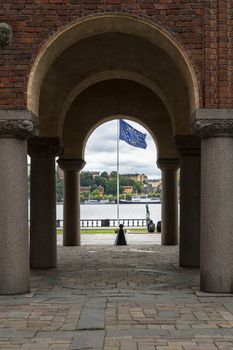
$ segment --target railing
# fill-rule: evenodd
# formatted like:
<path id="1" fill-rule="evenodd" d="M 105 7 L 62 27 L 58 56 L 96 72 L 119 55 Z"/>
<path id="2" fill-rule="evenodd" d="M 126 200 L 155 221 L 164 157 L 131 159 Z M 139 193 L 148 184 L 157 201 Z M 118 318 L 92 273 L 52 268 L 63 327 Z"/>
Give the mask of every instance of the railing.
<path id="1" fill-rule="evenodd" d="M 117 219 L 104 219 L 106 220 L 98 219 L 90 219 L 86 220 L 80 220 L 80 224 L 81 228 L 89 228 L 108 227 L 117 227 L 118 225 Z M 147 223 L 146 219 L 120 219 L 119 222 L 125 226 L 123 227 L 146 227 Z M 57 227 L 63 228 L 63 220 L 57 220 L 56 223 Z"/>

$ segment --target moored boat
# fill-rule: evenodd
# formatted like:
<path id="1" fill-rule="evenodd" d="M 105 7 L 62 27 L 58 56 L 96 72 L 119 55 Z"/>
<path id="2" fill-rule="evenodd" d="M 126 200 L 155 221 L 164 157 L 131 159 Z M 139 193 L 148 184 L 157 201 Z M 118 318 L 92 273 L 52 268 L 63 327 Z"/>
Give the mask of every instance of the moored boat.
<path id="1" fill-rule="evenodd" d="M 106 199 L 101 200 L 93 199 L 88 199 L 90 200 L 86 200 L 85 199 L 84 204 L 109 204 L 109 200 L 108 199 L 104 200 Z"/>
<path id="2" fill-rule="evenodd" d="M 133 200 L 120 199 L 120 204 L 148 204 L 160 204 L 161 202 L 160 198 L 150 198 L 137 196 L 133 196 L 132 199 Z"/>

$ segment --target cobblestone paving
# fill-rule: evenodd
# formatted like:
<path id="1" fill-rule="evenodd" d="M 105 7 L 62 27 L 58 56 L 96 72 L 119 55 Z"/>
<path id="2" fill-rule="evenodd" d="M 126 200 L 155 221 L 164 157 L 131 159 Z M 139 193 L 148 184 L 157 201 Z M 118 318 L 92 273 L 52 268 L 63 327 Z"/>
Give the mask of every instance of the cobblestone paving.
<path id="1" fill-rule="evenodd" d="M 43 271 L 35 270 L 31 272 L 31 292 L 25 295 L 0 297 L 0 349 L 17 349 L 96 350 L 209 350 L 215 349 L 224 350 L 233 349 L 233 298 L 229 295 L 213 295 L 199 292 L 199 269 L 182 269 L 178 267 L 178 247 L 162 247 L 158 245 L 149 245 L 120 247 L 95 245 L 79 247 L 59 247 L 59 264 L 57 269 Z"/>

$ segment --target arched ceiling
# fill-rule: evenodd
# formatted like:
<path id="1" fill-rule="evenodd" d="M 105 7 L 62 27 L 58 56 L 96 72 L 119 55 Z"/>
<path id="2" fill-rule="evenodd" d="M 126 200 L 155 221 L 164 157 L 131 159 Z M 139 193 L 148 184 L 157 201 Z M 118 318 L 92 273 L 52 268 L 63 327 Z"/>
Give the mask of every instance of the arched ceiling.
<path id="1" fill-rule="evenodd" d="M 40 122 L 40 136 L 52 137 L 57 136 L 64 138 L 65 151 L 64 156 L 69 157 L 83 157 L 85 143 L 92 130 L 103 121 L 121 114 L 134 119 L 148 127 L 156 141 L 160 158 L 172 158 L 177 156 L 173 140 L 175 135 L 190 135 L 191 131 L 189 125 L 190 113 L 199 107 L 199 93 L 197 79 L 193 68 L 186 53 L 170 34 L 158 24 L 147 21 L 143 19 L 121 14 L 105 14 L 83 19 L 63 28 L 52 36 L 41 50 L 35 61 L 29 77 L 28 88 L 28 109 L 39 116 Z"/>
<path id="2" fill-rule="evenodd" d="M 180 72 L 179 79 L 183 79 L 187 88 L 189 97 L 189 112 L 193 112 L 197 108 L 199 108 L 199 84 L 193 67 L 187 54 L 180 44 L 174 39 L 173 35 L 166 30 L 158 23 L 134 16 L 125 14 L 101 14 L 80 19 L 58 30 L 53 36 L 49 37 L 36 58 L 31 71 L 28 82 L 27 101 L 28 109 L 38 116 L 40 103 L 39 99 L 42 86 L 46 75 L 54 63 L 67 49 L 80 42 L 86 39 L 107 34 L 124 34 L 136 37 L 142 39 L 146 42 L 151 43 L 152 45 L 165 53 L 167 57 L 171 59 L 176 67 Z M 109 49 L 117 43 L 111 42 Z M 139 59 L 143 61 L 144 53 Z M 62 70 L 66 67 L 61 67 L 60 73 L 62 74 Z M 101 52 L 97 52 L 97 56 L 101 55 Z M 158 61 L 154 61 L 154 64 L 158 64 Z"/>
<path id="3" fill-rule="evenodd" d="M 169 113 L 161 100 L 149 89 L 135 82 L 127 80 L 114 79 L 101 82 L 93 85 L 82 92 L 73 102 L 68 111 L 64 124 L 64 131 L 63 138 L 65 151 L 63 157 L 68 158 L 83 158 L 86 142 L 89 136 L 96 127 L 105 121 L 115 118 L 119 116 L 138 121 L 149 130 L 157 145 L 158 153 L 158 157 L 163 158 L 177 158 L 177 154 L 174 143 Z M 104 134 L 103 139 L 98 142 L 104 142 Z"/>
<path id="4" fill-rule="evenodd" d="M 79 90 L 79 86 L 85 81 L 92 80 L 92 76 L 98 76 L 100 81 L 111 79 L 113 72 L 124 72 L 139 77 L 137 81 L 144 85 L 148 86 L 148 81 L 154 86 L 170 114 L 173 135 L 190 134 L 189 122 L 190 106 L 189 90 L 184 76 L 174 60 L 164 50 L 159 47 L 154 45 L 149 41 L 135 35 L 116 32 L 107 32 L 85 38 L 69 47 L 60 54 L 50 67 L 43 81 L 40 96 L 40 107 L 39 111 L 41 130 L 41 135 L 54 136 L 58 135 L 61 122 L 66 116 L 61 114 L 68 109 L 69 105 L 76 96 L 75 92 Z M 119 79 L 123 76 L 119 75 Z"/>

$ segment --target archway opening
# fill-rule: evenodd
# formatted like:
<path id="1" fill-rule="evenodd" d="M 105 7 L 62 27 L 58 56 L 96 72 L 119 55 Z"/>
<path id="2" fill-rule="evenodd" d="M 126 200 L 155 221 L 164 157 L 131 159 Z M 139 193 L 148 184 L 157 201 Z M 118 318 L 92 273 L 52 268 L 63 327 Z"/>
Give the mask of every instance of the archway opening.
<path id="1" fill-rule="evenodd" d="M 39 115 L 40 121 L 40 137 L 59 137 L 62 141 L 64 148 L 64 152 L 60 159 L 60 163 L 65 170 L 67 178 L 74 188 L 73 193 L 77 193 L 77 175 L 80 171 L 84 163 L 85 146 L 89 136 L 98 125 L 114 116 L 132 116 L 142 124 L 147 126 L 157 141 L 157 149 L 161 167 L 165 177 L 171 186 L 172 200 L 173 205 L 167 205 L 166 214 L 167 222 L 171 223 L 169 228 L 170 232 L 177 226 L 176 211 L 176 202 L 175 180 L 179 157 L 174 140 L 174 136 L 188 136 L 192 134 L 190 127 L 190 115 L 199 105 L 199 89 L 196 75 L 186 52 L 174 39 L 169 33 L 160 26 L 137 18 L 121 15 L 108 15 L 90 18 L 77 22 L 58 33 L 47 43 L 36 60 L 30 76 L 28 87 L 28 109 Z M 77 208 L 77 197 L 69 190 L 70 202 L 66 209 L 69 214 L 69 220 L 72 224 L 67 225 L 67 232 L 80 231 L 75 217 L 77 210 L 72 212 L 73 208 Z M 168 244 L 177 244 L 177 240 L 169 241 Z M 171 202 L 167 194 L 167 203 Z"/>
<path id="2" fill-rule="evenodd" d="M 81 228 L 83 233 L 92 232 L 96 234 L 102 234 L 103 239 L 98 240 L 103 244 L 105 243 L 113 244 L 115 239 L 114 233 L 117 228 L 118 222 L 117 217 L 119 212 L 119 222 L 122 223 L 128 232 L 127 236 L 130 243 L 141 243 L 150 244 L 160 243 L 160 234 L 152 236 L 148 235 L 147 222 L 152 219 L 155 224 L 161 220 L 161 177 L 160 170 L 156 167 L 157 154 L 156 145 L 153 138 L 150 134 L 149 130 L 132 120 L 128 120 L 128 116 L 123 118 L 130 126 L 146 135 L 146 141 L 147 145 L 146 149 L 138 148 L 128 144 L 122 140 L 118 140 L 119 125 L 120 115 L 119 119 L 115 119 L 104 123 L 94 129 L 87 141 L 85 147 L 85 157 L 86 165 L 80 175 L 81 223 Z M 99 242 L 94 238 L 92 240 L 90 235 L 82 235 L 82 243 Z M 117 202 L 117 174 L 119 171 L 119 208 Z M 150 218 L 148 216 L 148 210 Z"/>

